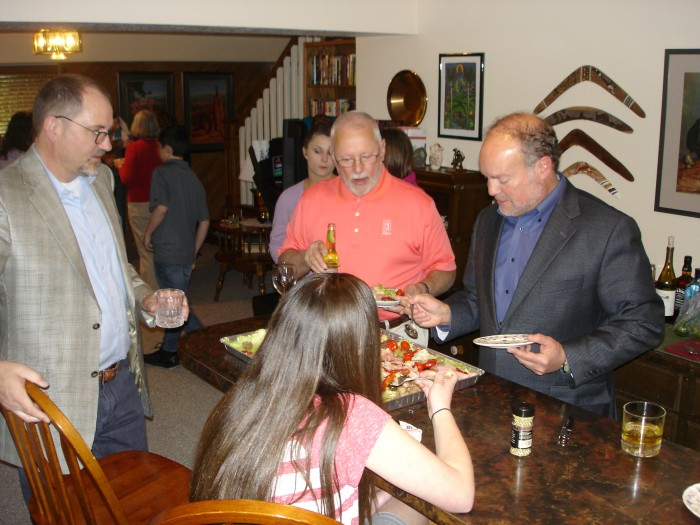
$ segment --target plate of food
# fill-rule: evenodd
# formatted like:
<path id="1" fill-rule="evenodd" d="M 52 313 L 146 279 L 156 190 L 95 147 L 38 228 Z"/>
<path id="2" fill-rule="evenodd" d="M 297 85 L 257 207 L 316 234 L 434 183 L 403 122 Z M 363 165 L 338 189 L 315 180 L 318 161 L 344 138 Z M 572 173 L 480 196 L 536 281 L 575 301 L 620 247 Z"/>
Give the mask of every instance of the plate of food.
<path id="1" fill-rule="evenodd" d="M 384 403 L 384 408 L 389 411 L 424 401 L 425 395 L 417 384 L 416 377 L 431 377 L 430 371 L 437 365 L 443 365 L 453 368 L 453 373 L 458 375 L 458 380 L 454 390 L 459 390 L 475 384 L 480 376 L 484 374 L 483 370 L 466 363 L 457 360 L 403 338 L 400 335 L 381 329 L 381 359 L 382 399 Z"/>
<path id="2" fill-rule="evenodd" d="M 474 339 L 474 343 L 478 345 L 494 348 L 507 348 L 527 345 L 532 344 L 527 338 L 527 334 L 496 334 L 498 335 L 485 336 Z"/>
<path id="3" fill-rule="evenodd" d="M 220 339 L 230 353 L 242 361 L 249 362 L 261 344 L 266 334 L 266 329 L 263 328 L 250 332 L 224 337 Z"/>
<path id="4" fill-rule="evenodd" d="M 700 517 L 700 483 L 697 483 L 686 488 L 682 496 L 683 501 L 686 506 L 695 516 Z"/>
<path id="5" fill-rule="evenodd" d="M 403 296 L 403 292 L 401 289 L 384 287 L 383 285 L 379 284 L 370 287 L 378 307 L 387 307 L 399 305 L 399 297 Z"/>

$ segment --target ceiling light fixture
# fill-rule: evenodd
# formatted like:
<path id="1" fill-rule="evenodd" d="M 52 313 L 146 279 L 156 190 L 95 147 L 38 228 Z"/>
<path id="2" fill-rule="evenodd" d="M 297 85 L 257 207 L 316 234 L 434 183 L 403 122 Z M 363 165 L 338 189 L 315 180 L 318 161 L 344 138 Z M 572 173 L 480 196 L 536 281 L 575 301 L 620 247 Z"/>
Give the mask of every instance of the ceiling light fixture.
<path id="1" fill-rule="evenodd" d="M 34 41 L 34 54 L 51 55 L 51 60 L 65 60 L 67 54 L 80 53 L 83 49 L 81 34 L 77 31 L 57 31 L 43 29 L 34 34 L 33 43 Z"/>

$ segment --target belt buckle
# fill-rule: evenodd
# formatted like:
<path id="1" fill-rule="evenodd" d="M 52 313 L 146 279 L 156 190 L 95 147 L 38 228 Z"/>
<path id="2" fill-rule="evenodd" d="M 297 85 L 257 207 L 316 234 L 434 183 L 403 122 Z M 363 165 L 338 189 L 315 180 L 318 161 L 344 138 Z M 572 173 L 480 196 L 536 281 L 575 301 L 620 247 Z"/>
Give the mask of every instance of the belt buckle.
<path id="1" fill-rule="evenodd" d="M 99 372 L 99 379 L 101 384 L 108 383 L 115 378 L 120 368 L 120 362 L 116 362 L 116 363 L 105 369 Z"/>

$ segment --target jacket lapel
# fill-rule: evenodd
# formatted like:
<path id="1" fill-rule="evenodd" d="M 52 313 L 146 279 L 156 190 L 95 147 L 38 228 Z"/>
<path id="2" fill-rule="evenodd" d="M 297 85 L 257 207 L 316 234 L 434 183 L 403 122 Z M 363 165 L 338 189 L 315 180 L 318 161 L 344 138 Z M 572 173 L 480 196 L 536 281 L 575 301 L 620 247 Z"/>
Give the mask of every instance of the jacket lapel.
<path id="1" fill-rule="evenodd" d="M 44 167 L 35 154 L 23 156 L 21 162 L 25 164 L 22 170 L 22 174 L 28 193 L 28 197 L 43 220 L 46 227 L 57 241 L 59 246 L 74 268 L 83 283 L 94 299 L 95 297 L 77 240 L 59 197 Z"/>
<path id="2" fill-rule="evenodd" d="M 504 319 L 503 326 L 505 327 L 533 288 L 542 280 L 551 263 L 575 233 L 576 229 L 571 220 L 580 214 L 579 204 L 575 191 L 568 181 L 565 181 L 566 186 L 562 195 L 552 212 L 547 222 L 528 262 L 520 278 L 512 300 Z"/>

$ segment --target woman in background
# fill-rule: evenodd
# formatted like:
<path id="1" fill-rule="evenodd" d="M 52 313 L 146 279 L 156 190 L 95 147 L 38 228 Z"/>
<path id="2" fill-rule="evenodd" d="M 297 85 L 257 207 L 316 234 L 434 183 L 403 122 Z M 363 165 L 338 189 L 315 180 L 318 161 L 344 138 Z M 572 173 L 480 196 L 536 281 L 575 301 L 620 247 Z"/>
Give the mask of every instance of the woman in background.
<path id="1" fill-rule="evenodd" d="M 157 139 L 160 129 L 156 114 L 149 110 L 141 110 L 134 117 L 130 130 L 131 140 L 126 148 L 123 163 L 116 164 L 119 168 L 119 174 L 122 181 L 127 188 L 127 205 L 129 222 L 139 255 L 139 274 L 155 291 L 158 287 L 153 264 L 153 253 L 145 249 L 143 241 L 144 233 L 150 218 L 149 206 L 150 196 L 151 177 L 154 169 L 162 164 L 159 151 L 160 147 Z"/>
<path id="2" fill-rule="evenodd" d="M 330 153 L 330 131 L 332 124 L 332 119 L 324 115 L 317 115 L 312 122 L 311 128 L 305 137 L 302 152 L 307 161 L 308 171 L 308 177 L 283 191 L 275 206 L 270 242 L 270 254 L 276 263 L 278 260 L 278 251 L 285 239 L 287 225 L 304 190 L 317 183 L 331 178 L 334 173 L 334 165 Z"/>
<path id="3" fill-rule="evenodd" d="M 470 454 L 449 408 L 457 378 L 440 365 L 433 381 L 417 381 L 426 396 L 433 425 L 437 455 L 406 433 L 382 407 L 378 317 L 376 303 L 368 286 L 348 273 L 310 275 L 284 295 L 272 316 L 265 339 L 244 372 L 212 412 L 204 428 L 195 458 L 190 500 L 247 499 L 290 504 L 318 512 L 349 525 L 364 523 L 371 515 L 373 524 L 427 523 L 427 519 L 373 485 L 373 472 L 401 489 L 452 512 L 470 512 L 474 497 L 474 478 Z"/>
<path id="4" fill-rule="evenodd" d="M 397 128 L 386 128 L 381 130 L 382 137 L 385 141 L 385 148 L 384 165 L 391 174 L 415 186 L 418 186 L 415 173 L 413 170 L 413 149 L 410 140 L 404 131 Z"/>
<path id="5" fill-rule="evenodd" d="M 1 145 L 0 146 L 0 169 L 2 169 L 10 164 L 29 149 L 34 140 L 33 133 L 32 116 L 31 112 L 21 111 L 17 111 L 11 118 Z"/>

